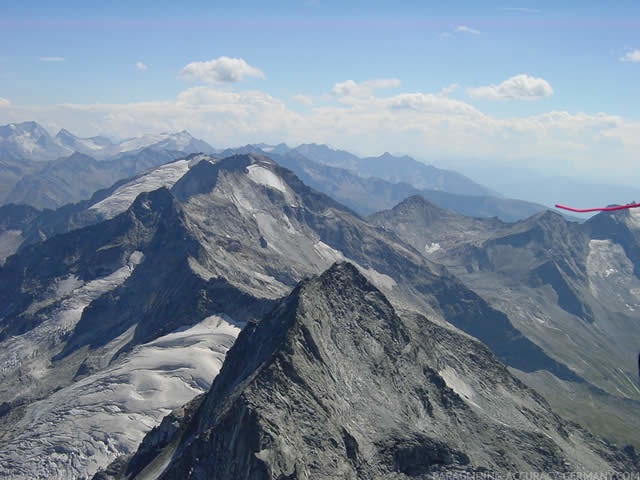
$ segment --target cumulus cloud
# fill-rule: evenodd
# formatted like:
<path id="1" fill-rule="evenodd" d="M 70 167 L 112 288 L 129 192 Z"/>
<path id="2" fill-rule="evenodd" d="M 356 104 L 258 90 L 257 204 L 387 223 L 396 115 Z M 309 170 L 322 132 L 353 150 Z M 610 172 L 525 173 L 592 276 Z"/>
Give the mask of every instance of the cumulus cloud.
<path id="1" fill-rule="evenodd" d="M 208 83 L 233 83 L 242 81 L 245 77 L 264 78 L 265 76 L 261 70 L 248 64 L 244 59 L 223 56 L 209 61 L 193 62 L 189 63 L 181 70 L 180 75 L 183 79 L 191 81 L 198 81 Z"/>
<path id="2" fill-rule="evenodd" d="M 636 155 L 640 145 L 640 123 L 632 123 L 614 115 L 552 111 L 537 115 L 508 118 L 493 116 L 462 100 L 449 98 L 437 92 L 399 92 L 388 95 L 376 94 L 353 98 L 353 102 L 335 102 L 335 97 L 313 97 L 314 105 L 297 112 L 288 107 L 285 100 L 257 90 L 231 91 L 213 84 L 187 88 L 174 98 L 159 101 L 118 104 L 69 104 L 36 106 L 8 105 L 0 109 L 0 124 L 34 119 L 52 130 L 65 127 L 83 136 L 102 134 L 124 138 L 151 132 L 187 130 L 217 147 L 234 146 L 260 142 L 297 144 L 314 142 L 328 144 L 367 155 L 375 155 L 385 151 L 404 152 L 422 159 L 447 158 L 491 158 L 505 162 L 531 164 L 533 158 L 538 168 L 555 168 L 562 163 L 573 168 L 565 174 L 589 170 L 604 177 L 618 172 L 626 181 L 634 174 L 640 176 Z"/>
<path id="3" fill-rule="evenodd" d="M 459 84 L 457 83 L 453 83 L 441 89 L 438 93 L 439 95 L 446 96 L 452 93 L 458 89 L 459 88 Z"/>
<path id="4" fill-rule="evenodd" d="M 376 90 L 380 89 L 397 88 L 400 84 L 400 79 L 391 78 L 389 79 L 375 79 L 362 82 L 356 82 L 352 80 L 336 83 L 332 89 L 332 93 L 337 96 L 352 97 L 358 97 L 371 96 Z"/>
<path id="5" fill-rule="evenodd" d="M 137 61 L 135 65 L 136 70 L 140 71 L 144 71 L 148 69 L 148 65 L 140 61 Z"/>
<path id="6" fill-rule="evenodd" d="M 636 63 L 640 63 L 640 49 L 634 49 L 625 53 L 620 59 L 620 61 L 625 62 Z"/>
<path id="7" fill-rule="evenodd" d="M 468 33 L 477 35 L 481 33 L 479 30 L 463 25 L 459 25 L 454 28 L 455 32 L 460 33 Z"/>
<path id="8" fill-rule="evenodd" d="M 54 56 L 42 56 L 44 57 L 39 57 L 39 60 L 43 62 L 64 62 L 65 60 L 65 58 L 64 57 Z"/>
<path id="9" fill-rule="evenodd" d="M 304 105 L 309 106 L 313 105 L 313 98 L 310 96 L 301 94 L 298 94 L 293 96 L 292 95 L 291 99 L 296 102 Z"/>
<path id="10" fill-rule="evenodd" d="M 549 83 L 544 79 L 523 74 L 519 74 L 508 79 L 497 85 L 492 85 L 466 89 L 466 93 L 471 97 L 492 100 L 514 99 L 519 100 L 536 99 L 553 95 L 553 90 Z"/>
<path id="11" fill-rule="evenodd" d="M 11 103 L 8 99 L 1 97 L 0 98 L 0 108 L 4 107 L 8 107 L 12 104 Z"/>

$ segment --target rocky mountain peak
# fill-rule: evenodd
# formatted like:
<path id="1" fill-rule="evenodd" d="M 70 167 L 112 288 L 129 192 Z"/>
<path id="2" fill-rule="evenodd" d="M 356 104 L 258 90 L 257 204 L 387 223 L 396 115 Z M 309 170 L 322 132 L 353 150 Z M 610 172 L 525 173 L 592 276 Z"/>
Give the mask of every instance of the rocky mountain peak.
<path id="1" fill-rule="evenodd" d="M 56 134 L 55 138 L 59 140 L 72 139 L 76 139 L 77 137 L 68 130 L 64 128 L 63 128 Z"/>
<path id="2" fill-rule="evenodd" d="M 133 458 L 118 465 L 130 476 L 158 468 L 162 479 L 181 478 L 187 470 L 193 479 L 254 478 L 426 478 L 435 472 L 455 472 L 460 475 L 483 471 L 563 471 L 609 467 L 600 446 L 578 431 L 567 432 L 571 427 L 558 420 L 543 401 L 511 376 L 482 345 L 436 326 L 421 316 L 400 317 L 384 296 L 349 262 L 336 263 L 319 276 L 304 281 L 260 322 L 248 325 L 239 336 L 207 396 L 188 407 L 188 418 L 182 425 L 168 422 L 151 433 Z M 459 372 L 469 375 L 468 385 Z M 160 459 L 172 457 L 168 465 Z M 105 473 L 98 478 L 113 478 Z"/>
<path id="3" fill-rule="evenodd" d="M 427 218 L 440 218 L 451 214 L 451 213 L 435 205 L 420 195 L 412 195 L 405 200 L 394 207 L 393 210 L 400 211 L 412 211 L 420 214 Z"/>

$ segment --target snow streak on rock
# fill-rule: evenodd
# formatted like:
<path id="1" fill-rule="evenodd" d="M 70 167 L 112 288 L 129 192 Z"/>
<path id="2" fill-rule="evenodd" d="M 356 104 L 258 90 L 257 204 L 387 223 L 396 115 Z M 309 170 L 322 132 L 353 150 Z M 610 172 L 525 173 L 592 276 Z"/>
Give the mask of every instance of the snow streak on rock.
<path id="1" fill-rule="evenodd" d="M 640 310 L 640 281 L 634 274 L 634 266 L 620 245 L 609 240 L 590 240 L 589 245 L 589 253 L 587 259 L 587 268 L 589 275 L 591 293 L 598 299 L 610 303 L 615 302 L 619 309 L 633 311 Z"/>
<path id="2" fill-rule="evenodd" d="M 97 212 L 105 219 L 110 219 L 127 210 L 131 205 L 139 194 L 152 191 L 162 187 L 171 188 L 189 169 L 189 160 L 184 159 L 164 165 L 145 174 L 140 176 L 116 189 L 109 197 L 91 206 L 89 209 Z"/>

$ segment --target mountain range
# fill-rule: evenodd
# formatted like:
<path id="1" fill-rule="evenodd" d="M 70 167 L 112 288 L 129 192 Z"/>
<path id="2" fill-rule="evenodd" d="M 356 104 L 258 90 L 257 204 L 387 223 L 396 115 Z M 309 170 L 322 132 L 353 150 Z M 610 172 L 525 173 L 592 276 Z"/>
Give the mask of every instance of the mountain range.
<path id="1" fill-rule="evenodd" d="M 187 132 L 146 136 L 114 143 L 105 137 L 80 138 L 63 129 L 53 138 L 34 121 L 4 126 L 5 134 L 0 140 L 0 196 L 4 203 L 28 204 L 39 209 L 53 209 L 89 198 L 96 190 L 108 187 L 118 181 L 189 153 L 210 153 L 215 150 L 203 141 L 192 138 Z M 283 144 L 273 146 L 259 144 L 221 151 L 217 156 L 224 157 L 240 153 L 266 154 L 293 171 L 309 185 L 337 199 L 361 214 L 370 214 L 380 210 L 390 208 L 410 195 L 419 194 L 445 208 L 467 215 L 486 217 L 496 216 L 505 221 L 520 220 L 545 209 L 542 205 L 502 197 L 455 172 L 435 168 L 408 157 L 396 157 L 387 153 L 379 157 L 361 158 L 347 152 L 334 150 L 324 145 L 309 144 L 291 148 Z M 42 145 L 37 151 L 27 148 L 29 139 L 40 138 Z M 57 158 L 48 162 L 35 161 L 46 157 Z"/>
<path id="2" fill-rule="evenodd" d="M 497 217 L 505 221 L 517 221 L 547 209 L 543 205 L 497 196 L 457 173 L 438 169 L 421 163 L 407 157 L 394 157 L 388 154 L 375 158 L 360 159 L 347 152 L 335 151 L 325 146 L 314 146 L 314 157 L 321 160 L 311 160 L 298 151 L 281 144 L 275 147 L 260 145 L 250 145 L 221 152 L 221 156 L 236 154 L 256 153 L 268 156 L 292 171 L 308 185 L 338 200 L 363 216 L 385 209 L 391 208 L 409 196 L 420 195 L 442 207 L 464 215 L 482 217 Z M 385 178 L 384 170 L 380 171 L 381 177 L 367 175 L 369 161 L 374 165 L 388 164 L 387 170 L 392 170 L 403 163 L 409 163 L 415 174 L 406 176 L 406 181 L 396 183 Z M 353 169 L 336 166 L 339 162 L 333 160 L 336 154 L 358 159 L 357 165 L 362 165 L 362 169 Z M 430 183 L 422 179 L 428 177 L 433 174 L 435 180 Z M 452 185 L 452 191 L 442 189 L 442 185 Z M 415 186 L 426 184 L 434 188 L 425 189 Z M 354 162 L 341 162 L 347 167 L 351 167 Z M 405 177 L 395 174 L 394 179 Z M 300 150 L 306 153 L 306 147 Z"/>
<path id="3" fill-rule="evenodd" d="M 106 189 L 89 192 L 98 184 L 87 184 L 83 199 L 51 211 L 11 203 L 0 207 L 0 447 L 0 473 L 7 478 L 163 478 L 205 478 L 442 478 L 475 478 L 480 474 L 520 472 L 634 472 L 640 468 L 636 454 L 640 399 L 636 376 L 637 312 L 640 307 L 640 220 L 634 211 L 602 213 L 581 224 L 546 210 L 511 222 L 446 210 L 427 200 L 427 193 L 466 198 L 437 188 L 452 188 L 465 177 L 425 178 L 420 187 L 355 172 L 346 153 L 334 151 L 320 163 L 302 152 L 324 148 L 253 145 L 211 154 L 151 148 L 99 160 L 81 154 L 43 163 L 55 185 L 103 176 Z M 60 190 L 24 177 L 24 199 Z M 67 177 L 64 166 L 70 157 L 78 175 Z M 107 145 L 108 140 L 97 137 L 76 144 Z M 476 203 L 482 206 L 488 192 L 478 185 Z M 63 131 L 58 140 L 72 146 L 73 136 Z M 27 168 L 39 161 L 22 159 Z"/>
<path id="4" fill-rule="evenodd" d="M 444 170 L 418 161 L 408 156 L 394 156 L 387 152 L 377 157 L 370 157 L 360 158 L 348 152 L 340 150 L 335 150 L 325 145 L 313 144 L 302 144 L 292 150 L 316 162 L 357 172 L 366 178 L 371 177 L 380 178 L 393 183 L 408 183 L 421 190 L 441 191 L 461 195 L 488 197 L 501 195 L 473 181 L 461 174 L 450 170 Z M 281 153 L 281 149 L 276 153 Z"/>
<path id="5" fill-rule="evenodd" d="M 189 153 L 199 152 L 212 153 L 214 149 L 205 142 L 194 138 L 186 131 L 175 133 L 150 134 L 115 142 L 106 137 L 98 136 L 87 138 L 81 138 L 62 128 L 53 138 L 39 123 L 31 121 L 0 126 L 0 155 L 5 155 L 22 158 L 33 161 L 45 161 L 54 160 L 77 152 L 99 160 L 125 153 L 135 153 L 147 148 L 153 148 L 157 150 L 171 150 Z"/>

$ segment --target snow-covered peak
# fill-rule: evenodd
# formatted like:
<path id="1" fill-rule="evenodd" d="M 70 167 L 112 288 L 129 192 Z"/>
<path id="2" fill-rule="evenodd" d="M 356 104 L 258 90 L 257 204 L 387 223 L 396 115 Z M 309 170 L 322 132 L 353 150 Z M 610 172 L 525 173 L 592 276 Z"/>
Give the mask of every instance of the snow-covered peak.
<path id="1" fill-rule="evenodd" d="M 159 148 L 182 151 L 190 151 L 194 150 L 191 145 L 195 142 L 205 143 L 195 139 L 188 131 L 184 130 L 176 133 L 169 133 L 149 134 L 138 137 L 127 139 L 121 142 L 118 147 L 119 152 L 133 151 L 150 147 Z M 210 150 L 210 148 L 204 150 Z"/>
<path id="2" fill-rule="evenodd" d="M 187 153 L 213 153 L 214 149 L 204 141 L 195 138 L 186 130 L 173 133 L 167 133 L 149 134 L 138 137 L 134 137 L 115 143 L 105 136 L 79 137 L 63 127 L 53 138 L 39 123 L 32 122 L 12 123 L 0 127 L 0 149 L 17 156 L 35 160 L 51 160 L 70 155 L 74 152 L 84 153 L 100 160 L 127 153 L 135 153 L 147 148 L 153 148 L 159 150 L 181 151 Z"/>
<path id="3" fill-rule="evenodd" d="M 162 133 L 160 134 L 150 134 L 144 135 L 140 137 L 135 137 L 126 139 L 119 143 L 118 148 L 120 152 L 132 151 L 148 147 L 156 143 L 166 140 L 170 134 Z"/>
<path id="4" fill-rule="evenodd" d="M 55 137 L 55 142 L 63 147 L 69 148 L 81 153 L 92 154 L 103 152 L 109 152 L 110 148 L 114 145 L 108 138 L 99 136 L 87 138 L 82 138 L 78 137 L 66 129 L 61 129 Z"/>
<path id="5" fill-rule="evenodd" d="M 57 144 L 49 134 L 42 126 L 35 122 L 25 122 L 21 123 L 12 123 L 4 126 L 0 126 L 0 149 L 12 154 L 34 160 L 50 160 L 58 158 L 62 156 L 71 154 L 73 150 Z"/>

